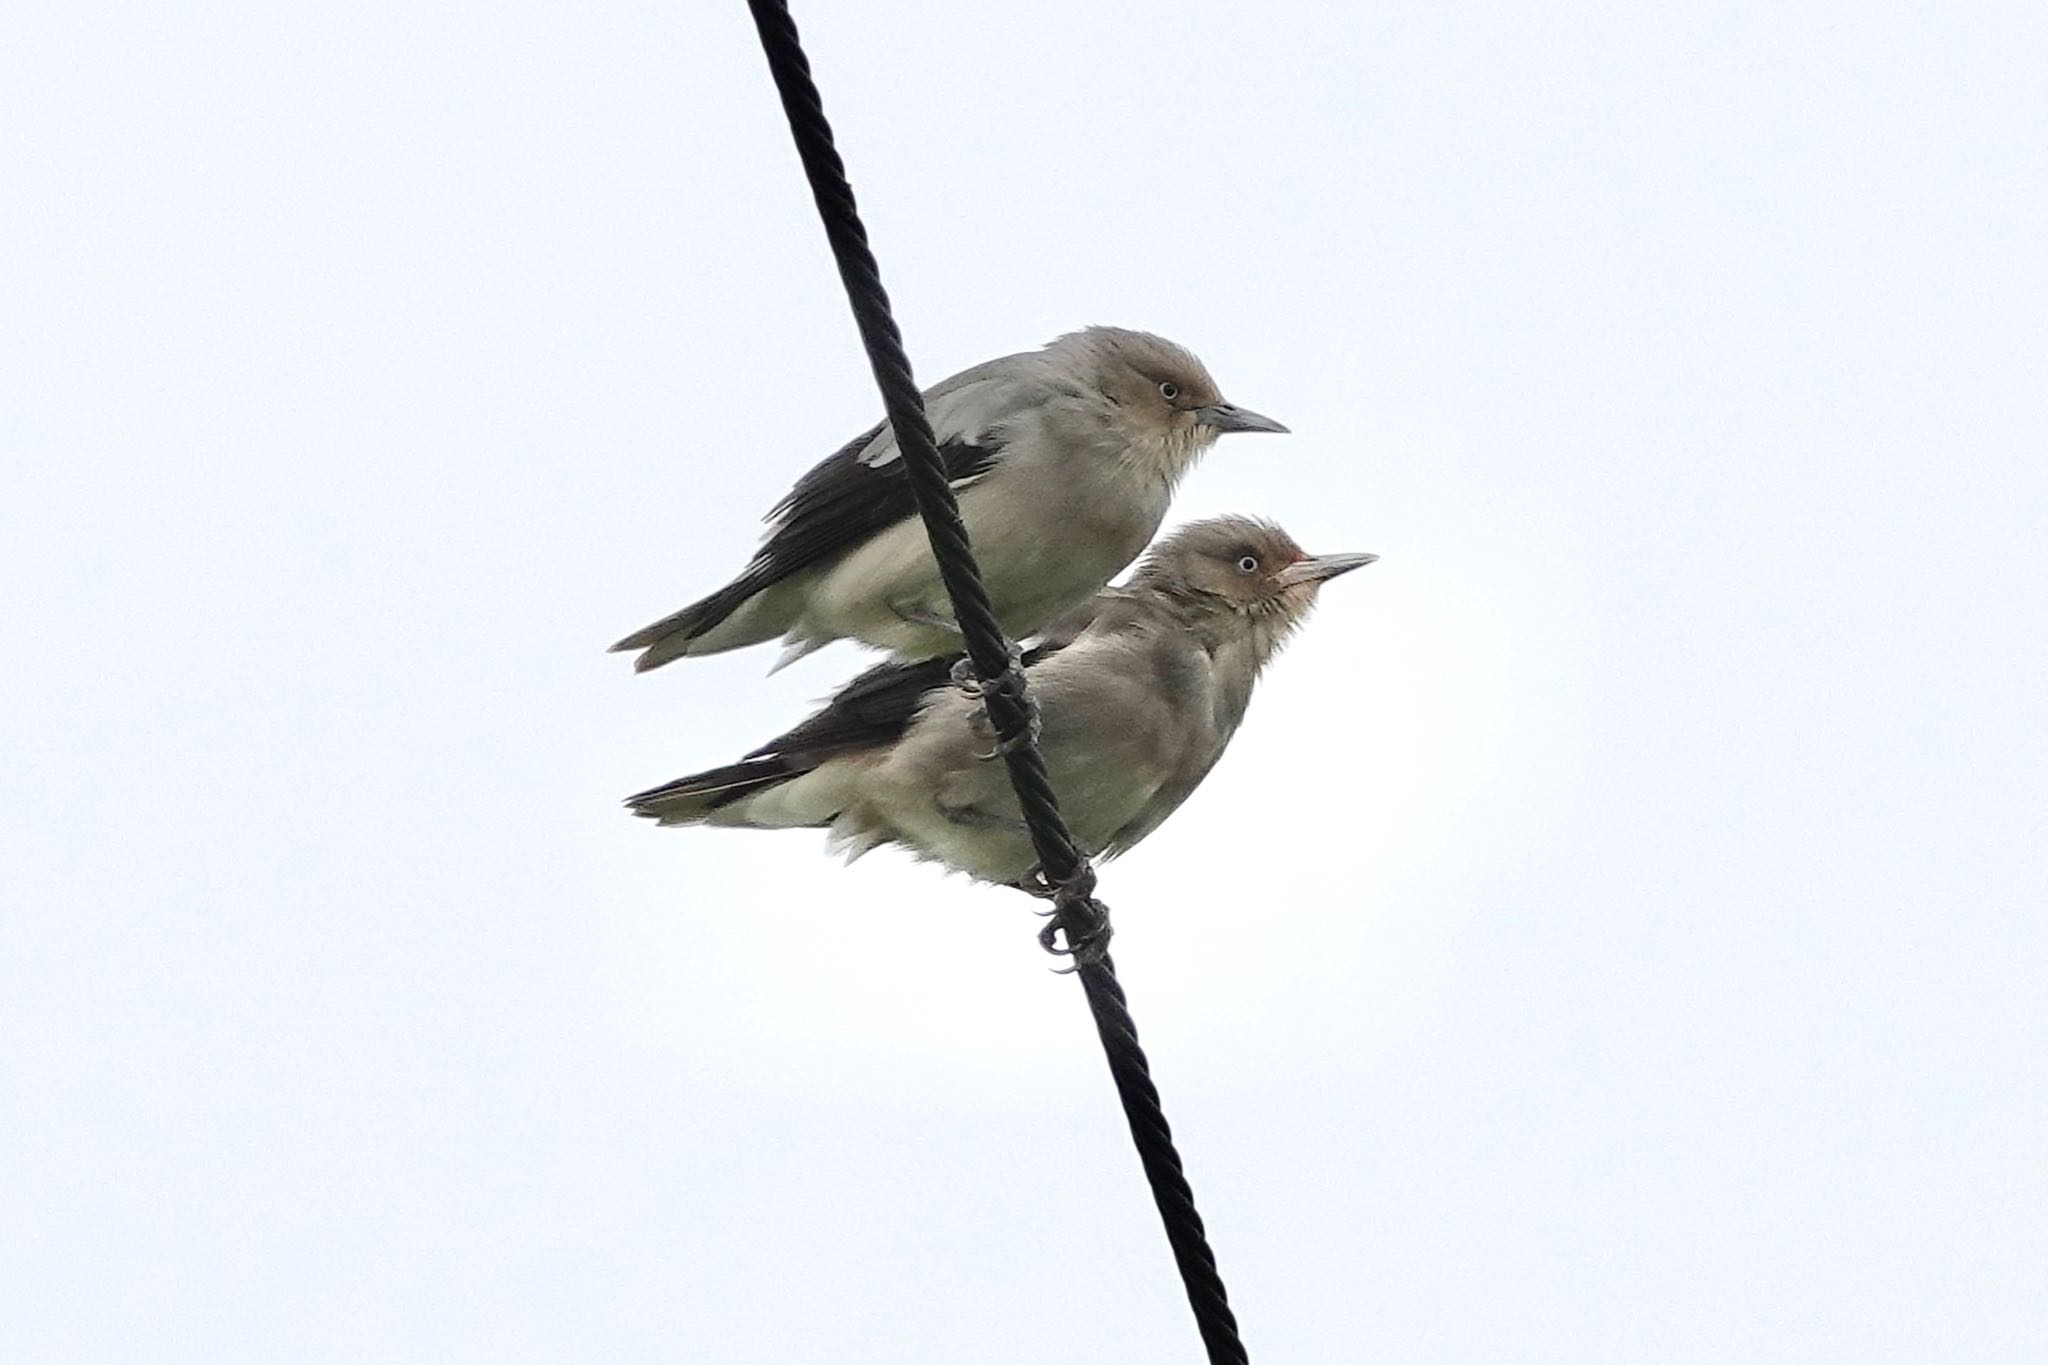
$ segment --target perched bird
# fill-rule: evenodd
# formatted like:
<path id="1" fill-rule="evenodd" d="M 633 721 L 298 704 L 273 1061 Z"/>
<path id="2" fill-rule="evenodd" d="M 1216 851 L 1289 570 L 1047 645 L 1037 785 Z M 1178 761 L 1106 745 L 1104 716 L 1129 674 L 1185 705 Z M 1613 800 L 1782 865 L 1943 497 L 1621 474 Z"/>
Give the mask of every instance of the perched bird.
<path id="1" fill-rule="evenodd" d="M 1195 355 L 1160 337 L 1121 328 L 1095 327 L 1063 336 L 1038 351 L 995 359 L 944 381 L 925 393 L 927 410 L 997 615 L 1012 638 L 1031 635 L 1099 590 L 1139 554 L 1158 529 L 1179 480 L 1223 432 L 1286 432 L 1281 423 L 1227 402 Z M 893 431 L 885 421 L 809 470 L 771 512 L 765 543 L 731 584 L 612 645 L 612 651 L 641 651 L 634 666 L 643 672 L 684 656 L 717 653 L 782 637 L 787 647 L 777 668 L 835 639 L 855 638 L 913 660 L 961 648 Z"/>
<path id="2" fill-rule="evenodd" d="M 1041 748 L 1075 840 L 1089 856 L 1113 856 L 1135 845 L 1179 807 L 1217 762 L 1238 726 L 1259 673 L 1312 608 L 1322 582 L 1377 559 L 1373 554 L 1307 555 L 1277 526 L 1243 517 L 1223 517 L 1182 527 L 1156 545 L 1126 585 L 1106 590 L 1061 621 L 1025 656 L 1026 678 L 1042 719 Z M 890 842 L 982 881 L 1029 886 L 1036 859 L 1003 763 L 994 762 L 985 712 L 950 682 L 948 657 L 881 663 L 854 680 L 819 713 L 733 765 L 686 777 L 628 798 L 631 811 L 666 824 L 829 828 L 832 846 L 854 856 Z"/>

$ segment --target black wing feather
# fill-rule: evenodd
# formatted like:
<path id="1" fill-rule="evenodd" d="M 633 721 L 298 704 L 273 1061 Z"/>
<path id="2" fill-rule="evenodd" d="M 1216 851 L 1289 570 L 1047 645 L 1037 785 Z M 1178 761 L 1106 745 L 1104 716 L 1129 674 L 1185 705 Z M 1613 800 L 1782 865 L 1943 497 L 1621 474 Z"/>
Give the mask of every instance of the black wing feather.
<path id="1" fill-rule="evenodd" d="M 739 762 L 675 780 L 628 798 L 628 805 L 640 816 L 696 819 L 737 800 L 806 774 L 840 754 L 886 747 L 901 739 L 930 691 L 949 685 L 952 670 L 964 653 L 908 663 L 886 662 L 875 665 L 841 688 L 821 710 L 786 733 L 744 756 Z M 1063 648 L 1072 636 L 1045 640 L 1022 654 L 1027 668 Z"/>
<path id="2" fill-rule="evenodd" d="M 779 758 L 749 758 L 738 763 L 675 780 L 628 797 L 626 803 L 633 814 L 674 823 L 700 821 L 709 813 L 762 790 L 777 786 L 809 770 Z"/>
<path id="3" fill-rule="evenodd" d="M 900 738 L 927 693 L 947 683 L 956 655 L 906 663 L 886 662 L 873 666 L 840 689 L 824 708 L 789 731 L 746 755 L 749 760 L 777 755 L 817 762 L 839 752 L 887 745 Z"/>
<path id="4" fill-rule="evenodd" d="M 860 464 L 859 455 L 882 430 L 880 424 L 808 471 L 768 515 L 777 527 L 757 554 L 745 577 L 762 587 L 842 554 L 885 528 L 917 513 L 905 460 L 900 456 L 876 467 Z M 1002 443 L 984 438 L 980 443 L 949 439 L 938 446 L 948 480 L 956 483 L 988 471 L 1000 457 Z"/>
<path id="5" fill-rule="evenodd" d="M 807 769 L 843 752 L 888 746 L 902 737 L 929 692 L 950 684 L 952 669 L 967 656 L 962 653 L 907 663 L 888 661 L 875 665 L 841 688 L 819 712 L 746 756 L 746 762 L 777 756 Z M 1062 648 L 1069 640 L 1043 642 L 1022 653 L 1027 669 Z"/>
<path id="6" fill-rule="evenodd" d="M 611 645 L 613 651 L 650 648 L 676 635 L 693 640 L 714 628 L 755 595 L 799 571 L 843 554 L 878 532 L 916 513 L 914 496 L 901 457 L 875 468 L 859 463 L 859 455 L 882 429 L 879 424 L 807 472 L 768 515 L 776 528 L 743 571 L 730 584 Z M 938 447 L 949 481 L 956 483 L 988 471 L 1000 457 L 1002 442 L 984 438 L 983 442 L 947 441 Z M 644 658 L 637 666 L 643 669 L 667 662 L 674 652 Z"/>

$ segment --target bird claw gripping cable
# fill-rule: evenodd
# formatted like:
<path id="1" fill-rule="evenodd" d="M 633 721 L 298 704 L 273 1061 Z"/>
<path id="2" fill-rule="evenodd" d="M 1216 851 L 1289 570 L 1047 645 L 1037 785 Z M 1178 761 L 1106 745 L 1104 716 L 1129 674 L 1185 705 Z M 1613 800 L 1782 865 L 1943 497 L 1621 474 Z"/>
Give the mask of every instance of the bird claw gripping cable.
<path id="1" fill-rule="evenodd" d="M 984 710 L 979 717 L 994 740 L 989 750 L 977 752 L 976 757 L 988 761 L 1007 756 L 1039 743 L 1042 733 L 1041 716 L 1035 700 L 1029 695 L 1021 652 L 1015 642 L 1008 643 L 1008 664 L 996 677 L 985 679 L 976 675 L 970 658 L 964 656 L 953 665 L 950 675 L 955 686 L 969 698 L 984 701 Z M 996 707 L 989 704 L 990 694 L 1002 694 L 1005 703 L 1023 717 L 1023 723 L 1008 734 L 996 730 Z"/>

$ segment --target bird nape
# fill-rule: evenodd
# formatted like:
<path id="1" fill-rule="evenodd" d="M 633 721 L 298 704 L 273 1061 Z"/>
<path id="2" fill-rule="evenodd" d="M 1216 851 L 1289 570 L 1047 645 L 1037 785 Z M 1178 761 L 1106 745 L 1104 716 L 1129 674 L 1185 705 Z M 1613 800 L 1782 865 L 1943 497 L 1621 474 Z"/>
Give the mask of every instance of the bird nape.
<path id="1" fill-rule="evenodd" d="M 1041 719 L 1040 747 L 1074 837 L 1088 856 L 1114 856 L 1140 842 L 1184 802 L 1218 761 L 1241 721 L 1260 672 L 1313 609 L 1322 583 L 1376 560 L 1372 554 L 1308 555 L 1279 526 L 1231 515 L 1192 523 L 1161 539 L 1124 586 L 1106 588 L 1048 625 L 1025 657 L 1027 679 Z M 952 682 L 953 656 L 879 663 L 849 683 L 818 713 L 734 763 L 679 779 L 628 798 L 631 811 L 664 824 L 829 829 L 831 846 L 854 856 L 888 843 L 986 882 L 1029 886 L 1035 861 L 1030 838 L 980 704 Z"/>
<path id="2" fill-rule="evenodd" d="M 1034 634 L 1093 595 L 1135 559 L 1159 529 L 1179 480 L 1223 433 L 1287 431 L 1279 422 L 1227 402 L 1199 358 L 1173 342 L 1139 331 L 1097 326 L 1060 337 L 1039 350 L 994 359 L 939 383 L 924 394 L 934 433 L 998 619 L 1012 639 Z M 782 638 L 785 663 L 836 639 L 853 638 L 911 660 L 958 650 L 961 644 L 892 430 L 884 423 L 871 428 L 806 473 L 771 512 L 765 543 L 730 584 L 613 644 L 613 651 L 637 651 L 636 670 Z"/>

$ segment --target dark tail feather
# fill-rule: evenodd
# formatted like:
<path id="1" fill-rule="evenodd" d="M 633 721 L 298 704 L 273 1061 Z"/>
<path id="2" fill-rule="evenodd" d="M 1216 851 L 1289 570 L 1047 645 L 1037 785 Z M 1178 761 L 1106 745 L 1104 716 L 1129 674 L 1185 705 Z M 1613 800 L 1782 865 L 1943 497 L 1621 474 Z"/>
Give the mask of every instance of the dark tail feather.
<path id="1" fill-rule="evenodd" d="M 714 811 L 760 791 L 766 790 L 808 772 L 814 765 L 777 757 L 752 759 L 675 780 L 626 798 L 626 806 L 635 814 L 667 825 L 700 823 Z"/>
<path id="2" fill-rule="evenodd" d="M 635 662 L 635 671 L 647 671 L 685 655 L 691 642 L 717 626 L 767 585 L 745 574 L 720 590 L 653 623 L 611 645 L 608 652 L 646 651 Z"/>

